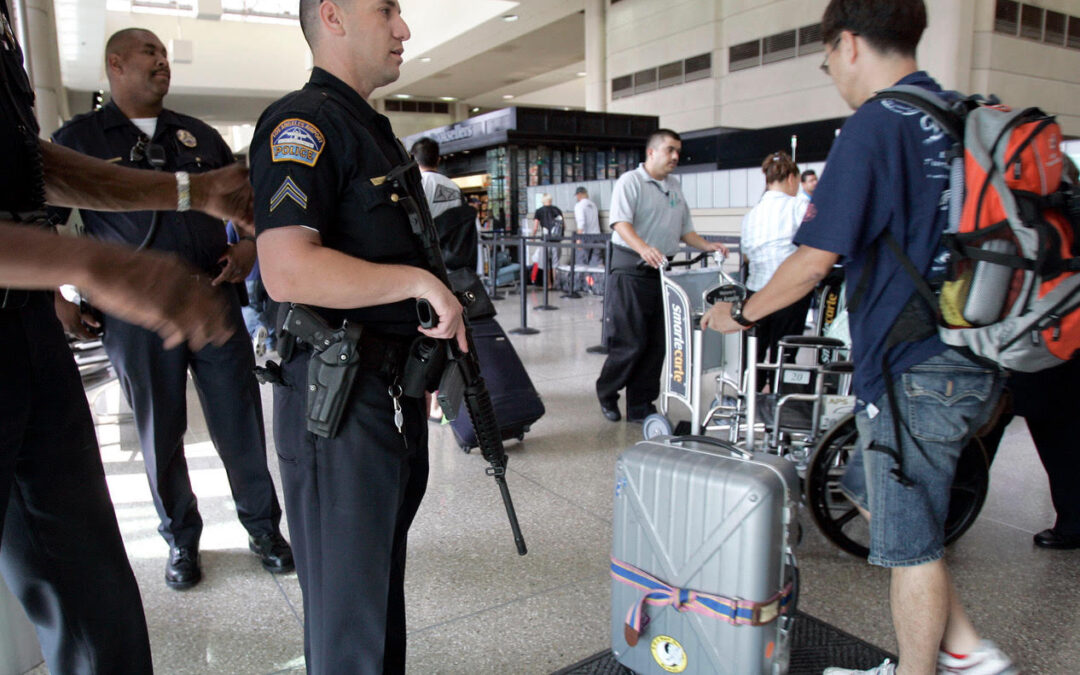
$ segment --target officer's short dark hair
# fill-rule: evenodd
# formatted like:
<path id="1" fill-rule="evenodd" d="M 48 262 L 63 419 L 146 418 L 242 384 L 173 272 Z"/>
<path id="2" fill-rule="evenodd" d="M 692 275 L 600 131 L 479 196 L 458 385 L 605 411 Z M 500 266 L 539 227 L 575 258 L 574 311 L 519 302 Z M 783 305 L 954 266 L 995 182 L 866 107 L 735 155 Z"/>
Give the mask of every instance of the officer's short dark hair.
<path id="1" fill-rule="evenodd" d="M 879 52 L 886 54 L 890 53 L 913 57 L 928 22 L 924 0 L 831 0 L 825 11 L 822 21 L 823 42 L 827 45 L 832 44 L 844 29 L 860 36 Z"/>
<path id="2" fill-rule="evenodd" d="M 582 186 L 578 186 L 575 191 L 575 194 L 583 194 L 587 195 L 588 191 L 586 187 Z"/>
<path id="3" fill-rule="evenodd" d="M 811 169 L 807 169 L 802 172 L 800 176 L 800 181 L 805 182 L 809 177 L 817 175 L 815 170 Z"/>
<path id="4" fill-rule="evenodd" d="M 440 153 L 438 142 L 429 137 L 423 137 L 415 142 L 410 150 L 410 153 L 420 166 L 435 168 L 438 164 Z"/>
<path id="5" fill-rule="evenodd" d="M 662 128 L 655 131 L 649 136 L 646 144 L 646 148 L 651 148 L 659 146 L 666 139 L 676 140 L 681 142 L 681 136 L 673 130 Z"/>
<path id="6" fill-rule="evenodd" d="M 319 10 L 322 0 L 300 0 L 299 7 L 299 19 L 302 33 L 310 48 L 314 49 L 316 41 L 316 32 L 319 19 Z"/>

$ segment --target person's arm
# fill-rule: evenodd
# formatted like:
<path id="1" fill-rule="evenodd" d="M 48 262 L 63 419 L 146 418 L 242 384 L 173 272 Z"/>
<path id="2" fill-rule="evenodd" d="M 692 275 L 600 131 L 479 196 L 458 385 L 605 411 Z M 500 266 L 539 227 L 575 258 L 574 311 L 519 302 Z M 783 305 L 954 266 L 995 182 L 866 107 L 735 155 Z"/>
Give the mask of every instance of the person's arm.
<path id="1" fill-rule="evenodd" d="M 463 351 L 467 351 L 461 305 L 450 289 L 429 272 L 420 268 L 406 265 L 372 263 L 323 246 L 320 233 L 305 227 L 296 226 L 274 228 L 260 233 L 258 240 L 258 251 L 263 282 L 270 296 L 280 302 L 291 302 L 343 309 L 387 304 L 414 298 L 428 300 L 440 319 L 439 324 L 432 329 L 420 329 L 421 333 L 437 339 L 456 339 Z"/>
<path id="2" fill-rule="evenodd" d="M 682 236 L 681 240 L 688 245 L 703 251 L 721 251 L 725 256 L 729 253 L 726 246 L 719 242 L 710 242 L 704 239 L 701 235 L 696 232 L 691 232 Z"/>
<path id="3" fill-rule="evenodd" d="M 221 271 L 211 284 L 216 286 L 222 283 L 237 283 L 245 280 L 253 268 L 256 258 L 256 245 L 253 238 L 245 236 L 234 243 L 229 244 L 224 252 L 217 262 L 222 265 Z"/>
<path id="4" fill-rule="evenodd" d="M 767 285 L 747 300 L 743 307 L 742 316 L 750 321 L 755 322 L 802 299 L 827 275 L 839 258 L 838 254 L 804 245 L 797 248 L 795 252 L 784 261 Z M 730 316 L 731 303 L 716 303 L 702 318 L 701 327 L 728 333 L 741 331 L 745 328 L 734 321 Z"/>
<path id="5" fill-rule="evenodd" d="M 46 189 L 46 201 L 51 205 L 63 207 L 82 207 L 101 211 L 176 210 L 178 203 L 177 179 L 173 173 L 127 168 L 82 154 L 54 143 L 41 141 Z M 247 169 L 237 163 L 212 171 L 190 175 L 191 208 L 225 219 L 230 219 L 244 232 L 253 234 L 252 195 Z"/>
<path id="6" fill-rule="evenodd" d="M 12 288 L 52 290 L 62 284 L 73 284 L 84 290 L 98 308 L 105 312 L 158 333 L 164 340 L 167 349 L 187 341 L 195 351 L 208 343 L 223 344 L 233 331 L 228 321 L 227 304 L 221 294 L 206 282 L 197 280 L 197 271 L 172 256 L 147 251 L 137 252 L 130 248 L 86 238 L 64 237 L 45 230 L 0 222 L 0 285 Z"/>

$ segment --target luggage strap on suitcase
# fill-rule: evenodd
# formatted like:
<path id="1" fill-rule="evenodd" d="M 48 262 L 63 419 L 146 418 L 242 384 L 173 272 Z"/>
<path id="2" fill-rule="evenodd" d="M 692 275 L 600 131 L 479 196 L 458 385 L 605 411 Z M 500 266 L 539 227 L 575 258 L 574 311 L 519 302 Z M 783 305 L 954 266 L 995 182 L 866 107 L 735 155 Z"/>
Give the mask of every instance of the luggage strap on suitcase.
<path id="1" fill-rule="evenodd" d="M 649 621 L 645 605 L 670 606 L 681 612 L 690 611 L 706 616 L 723 620 L 734 625 L 762 626 L 776 620 L 779 615 L 786 613 L 792 595 L 793 587 L 791 583 L 766 601 L 756 602 L 679 588 L 667 584 L 630 564 L 611 557 L 611 575 L 615 580 L 643 591 L 641 598 L 629 608 L 624 628 L 624 636 L 629 646 L 635 646 Z"/>

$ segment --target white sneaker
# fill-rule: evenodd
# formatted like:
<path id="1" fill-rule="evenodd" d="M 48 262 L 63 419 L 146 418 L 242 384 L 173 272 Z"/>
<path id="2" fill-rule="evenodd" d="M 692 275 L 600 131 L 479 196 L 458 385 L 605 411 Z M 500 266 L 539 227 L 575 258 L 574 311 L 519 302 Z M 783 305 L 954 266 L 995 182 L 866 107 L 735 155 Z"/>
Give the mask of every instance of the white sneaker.
<path id="1" fill-rule="evenodd" d="M 896 664 L 892 663 L 890 659 L 886 659 L 883 663 L 878 666 L 864 670 L 858 670 L 839 667 L 831 667 L 827 668 L 823 671 L 823 675 L 895 675 L 896 669 Z"/>
<path id="2" fill-rule="evenodd" d="M 957 658 L 943 651 L 939 652 L 937 672 L 940 675 L 1016 675 L 1020 672 L 1012 663 L 1010 659 L 989 640 L 982 640 L 979 645 L 974 651 L 962 658 Z"/>
<path id="3" fill-rule="evenodd" d="M 260 358 L 265 355 L 267 350 L 268 336 L 268 331 L 266 327 L 260 325 L 257 329 L 253 339 L 255 355 Z"/>

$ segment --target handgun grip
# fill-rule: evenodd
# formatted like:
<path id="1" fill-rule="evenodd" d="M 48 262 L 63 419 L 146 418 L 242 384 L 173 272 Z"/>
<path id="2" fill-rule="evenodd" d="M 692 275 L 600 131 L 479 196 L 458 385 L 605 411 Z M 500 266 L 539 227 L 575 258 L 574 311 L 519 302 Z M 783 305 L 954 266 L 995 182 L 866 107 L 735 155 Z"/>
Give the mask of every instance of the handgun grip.
<path id="1" fill-rule="evenodd" d="M 417 314 L 421 327 L 428 329 L 436 327 L 439 322 L 439 317 L 434 310 L 430 302 L 420 297 L 416 302 L 416 306 Z"/>

